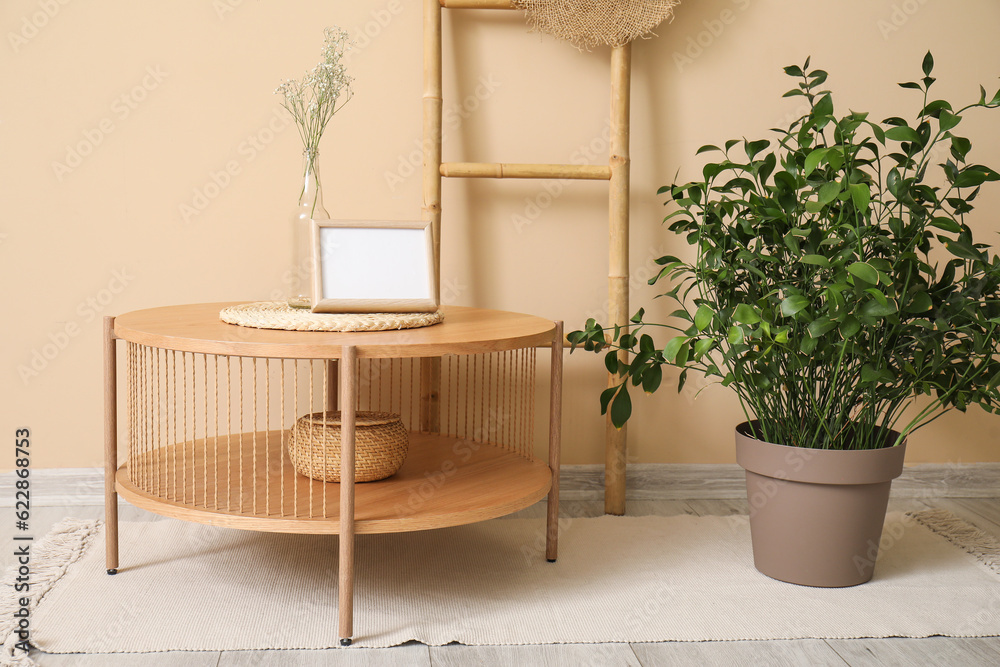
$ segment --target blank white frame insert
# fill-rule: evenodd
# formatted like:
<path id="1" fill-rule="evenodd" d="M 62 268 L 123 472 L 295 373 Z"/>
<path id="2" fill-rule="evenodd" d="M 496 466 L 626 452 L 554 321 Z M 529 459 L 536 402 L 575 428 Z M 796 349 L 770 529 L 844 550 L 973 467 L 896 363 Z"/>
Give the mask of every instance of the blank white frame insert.
<path id="1" fill-rule="evenodd" d="M 348 221 L 312 220 L 313 258 L 316 269 L 313 273 L 313 312 L 352 313 L 395 312 L 432 312 L 438 309 L 439 300 L 433 251 L 432 227 L 428 221 Z"/>

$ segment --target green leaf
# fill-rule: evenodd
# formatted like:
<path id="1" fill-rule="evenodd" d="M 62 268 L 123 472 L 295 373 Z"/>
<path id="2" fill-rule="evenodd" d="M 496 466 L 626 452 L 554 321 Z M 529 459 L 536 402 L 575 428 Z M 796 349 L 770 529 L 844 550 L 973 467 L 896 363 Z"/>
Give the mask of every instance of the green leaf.
<path id="1" fill-rule="evenodd" d="M 710 162 L 703 167 L 702 174 L 705 181 L 710 181 L 716 177 L 720 173 L 724 170 L 723 166 L 719 164 Z"/>
<path id="2" fill-rule="evenodd" d="M 660 365 L 654 364 L 645 370 L 642 375 L 642 388 L 648 395 L 656 391 L 661 383 L 662 377 L 662 369 Z"/>
<path id="3" fill-rule="evenodd" d="M 755 156 L 770 145 L 770 141 L 765 139 L 745 143 L 745 151 L 748 157 L 753 160 Z"/>
<path id="4" fill-rule="evenodd" d="M 600 395 L 601 409 L 601 414 L 606 414 L 607 412 L 608 406 L 611 400 L 619 388 L 616 386 L 605 389 Z"/>
<path id="5" fill-rule="evenodd" d="M 781 313 L 786 316 L 792 316 L 809 306 L 810 302 L 807 297 L 800 295 L 792 295 L 782 300 L 780 307 Z"/>
<path id="6" fill-rule="evenodd" d="M 614 374 L 618 374 L 618 366 L 617 351 L 610 351 L 605 357 L 605 365 L 609 373 Z"/>
<path id="7" fill-rule="evenodd" d="M 853 316 L 848 316 L 840 325 L 839 330 L 841 335 L 845 340 L 854 337 L 861 329 L 861 325 L 858 319 Z"/>
<path id="8" fill-rule="evenodd" d="M 885 136 L 889 139 L 896 141 L 906 141 L 919 143 L 923 142 L 920 136 L 914 129 L 907 126 L 897 126 L 886 131 Z"/>
<path id="9" fill-rule="evenodd" d="M 942 109 L 949 111 L 954 110 L 951 104 L 945 100 L 936 100 L 927 104 L 920 113 L 920 116 L 929 115 L 935 117 L 939 116 Z"/>
<path id="10" fill-rule="evenodd" d="M 753 307 L 743 303 L 739 303 L 736 308 L 733 315 L 733 319 L 737 322 L 750 325 L 760 321 L 760 317 Z"/>
<path id="11" fill-rule="evenodd" d="M 644 333 L 640 338 L 639 344 L 640 352 L 645 353 L 652 353 L 656 350 L 652 337 Z"/>
<path id="12" fill-rule="evenodd" d="M 882 304 L 874 300 L 866 303 L 861 309 L 861 314 L 867 317 L 878 318 L 889 316 L 895 313 L 896 309 L 893 303 Z"/>
<path id="13" fill-rule="evenodd" d="M 761 183 L 766 183 L 769 177 L 773 171 L 777 163 L 777 159 L 774 153 L 772 152 L 765 157 L 759 168 L 758 177 Z"/>
<path id="14" fill-rule="evenodd" d="M 849 266 L 847 270 L 854 276 L 867 283 L 874 285 L 878 283 L 878 273 L 876 269 L 869 264 L 864 262 L 856 262 Z"/>
<path id="15" fill-rule="evenodd" d="M 698 332 L 704 331 L 708 327 L 712 320 L 714 312 L 708 305 L 704 304 L 699 306 L 694 318 L 694 324 Z"/>
<path id="16" fill-rule="evenodd" d="M 696 341 L 693 352 L 694 359 L 698 360 L 714 347 L 717 342 L 711 338 L 704 338 Z"/>
<path id="17" fill-rule="evenodd" d="M 971 246 L 963 242 L 945 239 L 944 242 L 947 249 L 955 256 L 964 259 L 982 261 L 983 257 L 982 253 Z"/>
<path id="18" fill-rule="evenodd" d="M 939 117 L 940 127 L 940 131 L 948 131 L 958 125 L 961 120 L 960 116 L 953 114 L 946 110 L 942 110 Z"/>
<path id="19" fill-rule="evenodd" d="M 736 325 L 730 327 L 727 338 L 730 345 L 736 345 L 742 343 L 744 339 L 744 336 L 742 328 Z"/>
<path id="20" fill-rule="evenodd" d="M 933 69 L 934 63 L 933 57 L 930 51 L 928 51 L 925 56 L 922 63 L 922 71 L 926 76 L 930 76 Z"/>
<path id="21" fill-rule="evenodd" d="M 809 153 L 805 160 L 803 170 L 803 176 L 808 177 L 816 168 L 827 154 L 828 148 L 822 147 L 823 148 L 818 148 Z"/>
<path id="22" fill-rule="evenodd" d="M 978 165 L 970 165 L 959 172 L 958 176 L 955 180 L 954 185 L 961 188 L 978 186 L 987 181 L 999 180 L 1000 176 L 992 170 Z"/>
<path id="23" fill-rule="evenodd" d="M 886 184 L 887 188 L 892 195 L 899 198 L 899 192 L 901 180 L 901 176 L 897 168 L 893 167 L 888 173 L 886 177 Z"/>
<path id="24" fill-rule="evenodd" d="M 828 93 L 818 100 L 815 105 L 813 115 L 815 117 L 832 115 L 834 108 L 832 96 Z"/>
<path id="25" fill-rule="evenodd" d="M 813 254 L 809 254 L 802 256 L 798 261 L 803 264 L 816 265 L 827 269 L 830 265 L 830 260 L 824 256 Z"/>
<path id="26" fill-rule="evenodd" d="M 946 217 L 935 217 L 926 224 L 953 233 L 961 233 L 962 227 L 955 221 Z"/>
<path id="27" fill-rule="evenodd" d="M 836 182 L 827 183 L 820 187 L 818 198 L 818 204 L 825 205 L 833 201 L 838 196 L 841 191 L 840 183 Z"/>
<path id="28" fill-rule="evenodd" d="M 688 338 L 685 336 L 676 336 L 669 341 L 665 347 L 663 353 L 665 360 L 669 363 L 675 363 L 679 351 L 683 345 L 687 342 Z"/>
<path id="29" fill-rule="evenodd" d="M 620 430 L 631 416 L 632 408 L 631 401 L 626 384 L 622 384 L 619 391 L 612 402 L 611 407 L 611 420 L 613 425 Z"/>
<path id="30" fill-rule="evenodd" d="M 968 153 L 971 149 L 971 142 L 969 139 L 962 137 L 955 137 L 953 136 L 951 140 L 951 153 L 958 161 L 964 161 Z"/>
<path id="31" fill-rule="evenodd" d="M 821 70 L 815 70 L 809 73 L 810 83 L 814 87 L 823 84 L 827 80 L 828 76 L 828 72 Z"/>
<path id="32" fill-rule="evenodd" d="M 793 65 L 791 66 L 787 66 L 783 68 L 784 72 L 788 75 L 798 77 L 804 76 L 802 69 L 799 66 Z"/>
<path id="33" fill-rule="evenodd" d="M 869 122 L 868 124 L 871 128 L 876 139 L 880 144 L 885 145 L 885 132 L 883 128 L 878 125 L 874 123 Z"/>
<path id="34" fill-rule="evenodd" d="M 926 312 L 932 308 L 933 304 L 930 295 L 925 291 L 920 291 L 913 294 L 910 301 L 904 310 L 908 313 L 921 313 Z"/>
<path id="35" fill-rule="evenodd" d="M 889 303 L 888 299 L 885 294 L 873 287 L 863 290 L 867 293 L 872 295 L 878 303 L 882 305 L 886 305 Z"/>
<path id="36" fill-rule="evenodd" d="M 822 336 L 838 326 L 837 322 L 832 321 L 826 316 L 818 318 L 809 324 L 808 329 L 809 335 L 813 338 L 818 338 Z"/>
<path id="37" fill-rule="evenodd" d="M 857 183 L 850 186 L 851 197 L 856 209 L 863 213 L 867 211 L 869 205 L 871 200 L 871 194 L 869 186 L 864 183 Z"/>

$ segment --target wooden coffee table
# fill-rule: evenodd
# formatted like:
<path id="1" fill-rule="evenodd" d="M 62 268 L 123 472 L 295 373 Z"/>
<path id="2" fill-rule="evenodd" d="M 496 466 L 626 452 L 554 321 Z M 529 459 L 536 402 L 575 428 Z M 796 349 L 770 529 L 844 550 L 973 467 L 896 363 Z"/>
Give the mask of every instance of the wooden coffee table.
<path id="1" fill-rule="evenodd" d="M 107 568 L 114 575 L 119 567 L 117 495 L 146 510 L 187 521 L 252 530 L 339 535 L 339 635 L 343 645 L 351 644 L 355 534 L 432 529 L 486 520 L 520 510 L 548 496 L 546 558 L 554 562 L 557 553 L 563 324 L 519 313 L 446 306 L 444 323 L 418 329 L 354 333 L 301 332 L 254 329 L 222 323 L 217 315 L 227 302 L 154 308 L 105 318 L 105 424 Z M 312 480 L 294 471 L 285 449 L 287 433 L 297 417 L 315 410 L 342 410 L 342 478 L 339 484 Z M 377 482 L 355 483 L 355 414 L 362 408 L 399 413 L 409 430 L 410 451 L 400 471 Z M 536 348 L 550 349 L 547 462 L 535 457 Z M 119 340 L 125 341 L 124 411 L 118 405 Z M 119 467 L 118 417 L 122 412 L 127 423 L 126 461 Z"/>

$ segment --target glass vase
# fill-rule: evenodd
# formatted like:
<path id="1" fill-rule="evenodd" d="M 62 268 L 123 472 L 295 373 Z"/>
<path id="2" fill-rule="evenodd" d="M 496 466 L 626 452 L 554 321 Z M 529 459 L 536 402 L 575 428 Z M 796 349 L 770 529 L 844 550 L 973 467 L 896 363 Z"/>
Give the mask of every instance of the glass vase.
<path id="1" fill-rule="evenodd" d="M 291 308 L 311 309 L 313 304 L 312 291 L 312 284 L 315 267 L 312 252 L 312 240 L 310 220 L 329 219 L 329 215 L 323 205 L 322 190 L 319 171 L 318 151 L 314 149 L 306 149 L 303 154 L 303 183 L 295 213 L 292 220 L 293 245 L 289 295 L 286 302 Z"/>

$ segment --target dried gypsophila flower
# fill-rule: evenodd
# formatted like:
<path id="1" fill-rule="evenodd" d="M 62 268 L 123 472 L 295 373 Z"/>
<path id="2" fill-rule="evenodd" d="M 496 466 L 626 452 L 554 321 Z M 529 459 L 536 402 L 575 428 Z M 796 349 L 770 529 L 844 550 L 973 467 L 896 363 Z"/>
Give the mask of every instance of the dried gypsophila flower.
<path id="1" fill-rule="evenodd" d="M 324 29 L 324 44 L 321 62 L 299 80 L 284 80 L 274 92 L 283 96 L 282 106 L 290 112 L 294 119 L 306 152 L 315 154 L 327 123 L 353 96 L 351 85 L 354 79 L 348 75 L 342 59 L 353 45 L 346 31 L 335 26 Z"/>

